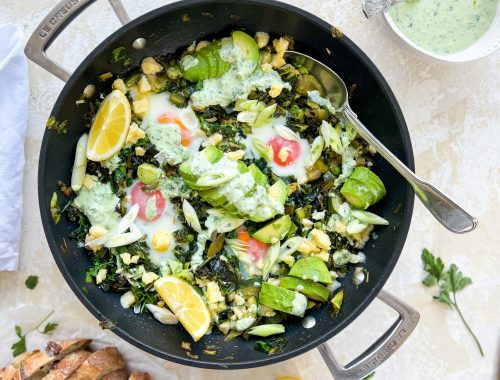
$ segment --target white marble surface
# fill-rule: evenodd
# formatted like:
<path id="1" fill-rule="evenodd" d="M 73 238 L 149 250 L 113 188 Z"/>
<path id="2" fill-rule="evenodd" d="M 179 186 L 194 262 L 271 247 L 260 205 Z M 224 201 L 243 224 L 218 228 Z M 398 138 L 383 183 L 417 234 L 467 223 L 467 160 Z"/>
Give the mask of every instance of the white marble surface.
<path id="1" fill-rule="evenodd" d="M 479 228 L 471 234 L 460 236 L 450 234 L 435 221 L 420 204 L 416 203 L 412 226 L 402 255 L 386 286 L 388 290 L 418 309 L 421 314 L 421 321 L 415 332 L 399 351 L 377 370 L 376 379 L 498 379 L 500 331 L 500 276 L 496 273 L 500 265 L 498 216 L 500 177 L 500 51 L 481 61 L 453 66 L 432 64 L 418 60 L 392 42 L 377 19 L 367 20 L 362 16 L 360 2 L 356 0 L 294 0 L 289 2 L 315 14 L 340 28 L 366 52 L 387 79 L 401 105 L 409 127 L 415 153 L 417 173 L 429 179 L 449 194 L 480 220 Z M 42 69 L 30 63 L 30 84 L 29 123 L 25 146 L 26 154 L 22 248 L 20 269 L 14 273 L 0 273 L 0 322 L 5 320 L 8 310 L 20 304 L 41 304 L 92 323 L 97 323 L 93 317 L 76 299 L 55 266 L 43 233 L 38 208 L 36 178 L 39 150 L 46 120 L 63 84 Z M 431 298 L 431 291 L 420 284 L 423 274 L 419 257 L 422 247 L 427 247 L 449 262 L 453 261 L 473 279 L 474 283 L 459 295 L 464 312 L 483 344 L 485 357 L 481 357 L 457 316 Z M 91 51 L 93 46 L 119 26 L 106 1 L 100 0 L 74 22 L 55 46 L 60 48 L 53 56 L 69 68 L 74 68 Z M 201 370 L 164 362 L 164 366 L 176 370 L 180 379 L 274 379 L 278 376 L 295 375 L 304 380 L 332 378 L 316 350 L 295 359 L 269 367 L 233 372 Z M 335 352 L 342 361 L 349 359 L 387 326 L 389 311 L 376 301 L 362 316 L 331 342 Z M 13 22 L 22 26 L 27 37 L 55 4 L 55 0 L 1 0 L 0 5 L 0 23 Z M 126 0 L 125 4 L 132 18 L 169 1 L 162 0 L 140 1 Z M 23 283 L 29 274 L 40 275 L 40 283 L 34 291 L 28 291 Z M 123 345 L 119 339 L 110 334 L 109 339 Z M 0 365 L 9 360 L 1 356 Z M 99 25 L 92 29 L 86 25 Z"/>

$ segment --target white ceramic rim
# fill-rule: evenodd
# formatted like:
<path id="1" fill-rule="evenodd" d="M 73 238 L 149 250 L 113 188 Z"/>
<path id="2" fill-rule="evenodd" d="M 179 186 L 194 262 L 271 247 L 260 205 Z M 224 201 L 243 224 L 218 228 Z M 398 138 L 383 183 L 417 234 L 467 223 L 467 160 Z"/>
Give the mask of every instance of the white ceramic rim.
<path id="1" fill-rule="evenodd" d="M 445 63 L 458 63 L 474 61 L 485 57 L 500 49 L 500 2 L 499 2 L 496 14 L 490 27 L 482 37 L 471 46 L 463 50 L 456 53 L 447 55 L 434 53 L 419 46 L 406 36 L 402 32 L 393 20 L 388 11 L 383 12 L 380 18 L 390 34 L 396 38 L 399 43 L 420 57 L 431 61 Z"/>

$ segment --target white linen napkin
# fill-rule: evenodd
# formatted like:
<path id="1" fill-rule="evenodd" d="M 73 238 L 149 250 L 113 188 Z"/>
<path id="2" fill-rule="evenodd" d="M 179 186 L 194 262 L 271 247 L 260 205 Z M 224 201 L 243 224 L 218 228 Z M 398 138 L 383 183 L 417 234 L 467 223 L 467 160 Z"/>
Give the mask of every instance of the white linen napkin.
<path id="1" fill-rule="evenodd" d="M 23 52 L 23 36 L 21 30 L 13 24 L 0 25 L 0 178 L 0 271 L 12 271 L 17 269 L 19 253 L 19 243 L 21 231 L 22 203 L 22 188 L 24 161 L 24 141 L 27 117 L 28 89 L 28 81 L 27 64 Z"/>

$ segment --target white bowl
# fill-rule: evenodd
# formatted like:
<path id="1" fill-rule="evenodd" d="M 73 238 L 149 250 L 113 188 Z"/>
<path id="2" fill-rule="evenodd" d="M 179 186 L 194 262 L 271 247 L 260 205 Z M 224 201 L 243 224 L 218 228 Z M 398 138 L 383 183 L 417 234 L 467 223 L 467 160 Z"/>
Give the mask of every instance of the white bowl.
<path id="1" fill-rule="evenodd" d="M 403 46 L 418 56 L 427 60 L 438 61 L 444 63 L 456 63 L 467 62 L 483 58 L 494 52 L 500 48 L 500 2 L 495 17 L 490 27 L 482 37 L 472 45 L 458 52 L 451 54 L 438 54 L 425 49 L 419 46 L 404 34 L 393 20 L 388 11 L 382 13 L 380 18 L 389 33 Z"/>

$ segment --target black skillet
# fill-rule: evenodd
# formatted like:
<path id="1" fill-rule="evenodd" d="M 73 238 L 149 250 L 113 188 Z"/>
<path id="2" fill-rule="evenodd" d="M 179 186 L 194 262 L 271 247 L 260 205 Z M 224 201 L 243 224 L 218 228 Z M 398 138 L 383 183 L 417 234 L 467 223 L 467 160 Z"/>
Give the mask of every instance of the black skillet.
<path id="1" fill-rule="evenodd" d="M 391 273 L 402 250 L 410 224 L 413 205 L 413 193 L 407 182 L 383 159 L 376 159 L 376 171 L 387 187 L 388 195 L 373 210 L 390 221 L 389 227 L 376 228 L 377 240 L 371 240 L 365 249 L 370 282 L 356 289 L 348 275 L 343 281 L 345 296 L 340 315 L 332 320 L 326 307 L 309 312 L 316 318 L 316 325 L 309 329 L 303 328 L 299 320 L 286 326 L 288 343 L 282 352 L 271 357 L 254 350 L 255 339 L 246 340 L 239 338 L 224 343 L 223 334 L 215 333 L 190 346 L 197 360 L 187 356 L 181 341 L 191 341 L 190 336 L 179 326 L 162 325 L 145 314 L 137 315 L 121 308 L 118 294 L 105 293 L 98 288 L 85 282 L 85 272 L 90 260 L 67 236 L 74 227 L 64 218 L 55 226 L 51 217 L 49 202 L 59 179 L 69 183 L 76 143 L 83 131 L 84 108 L 77 108 L 75 104 L 87 84 L 96 82 L 97 75 L 110 71 L 118 75 L 125 73 L 121 64 L 109 64 L 108 59 L 112 50 L 123 45 L 136 66 L 142 57 L 171 52 L 184 48 L 196 40 L 225 36 L 235 29 L 242 29 L 251 34 L 257 31 L 267 31 L 273 36 L 289 35 L 295 38 L 295 50 L 308 54 L 333 68 L 348 85 L 357 85 L 350 104 L 360 118 L 382 142 L 410 168 L 414 168 L 412 149 L 407 128 L 399 106 L 387 83 L 372 62 L 355 44 L 326 22 L 302 10 L 282 3 L 265 0 L 249 0 L 183 1 L 162 7 L 131 21 L 118 0 L 109 0 L 124 25 L 95 48 L 72 74 L 47 58 L 45 50 L 64 27 L 93 0 L 65 0 L 60 2 L 35 31 L 25 48 L 28 57 L 67 83 L 58 98 L 51 113 L 58 121 L 67 120 L 67 134 L 57 135 L 51 131 L 45 131 L 40 153 L 38 179 L 39 204 L 44 230 L 54 258 L 66 281 L 83 304 L 100 320 L 116 322 L 115 333 L 132 344 L 159 357 L 187 365 L 208 368 L 245 368 L 265 365 L 291 358 L 318 346 L 335 378 L 354 379 L 363 377 L 386 359 L 406 338 L 416 326 L 419 314 L 381 289 Z M 377 297 L 397 310 L 400 316 L 391 328 L 369 349 L 344 368 L 337 364 L 325 342 L 343 329 Z M 138 37 L 146 40 L 145 48 L 140 51 L 131 47 Z M 205 346 L 215 346 L 217 354 L 213 356 L 202 353 Z M 61 247 L 65 238 L 69 251 L 65 254 Z"/>

